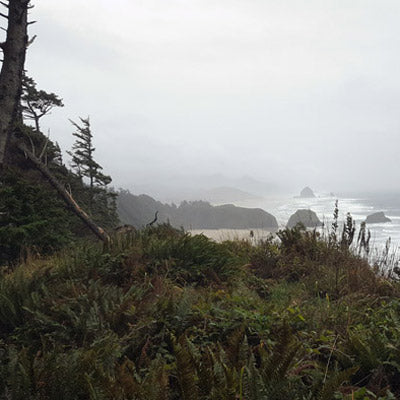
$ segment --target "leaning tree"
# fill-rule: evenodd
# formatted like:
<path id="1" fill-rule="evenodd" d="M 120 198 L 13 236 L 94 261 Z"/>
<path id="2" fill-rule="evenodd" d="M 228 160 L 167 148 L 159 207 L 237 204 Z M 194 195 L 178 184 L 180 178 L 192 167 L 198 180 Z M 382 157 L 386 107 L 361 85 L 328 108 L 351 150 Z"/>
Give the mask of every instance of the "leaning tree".
<path id="1" fill-rule="evenodd" d="M 94 223 L 85 211 L 81 209 L 72 196 L 65 188 L 53 175 L 46 166 L 28 147 L 18 133 L 20 121 L 19 117 L 25 60 L 27 48 L 35 38 L 29 39 L 28 34 L 28 26 L 34 22 L 28 22 L 28 13 L 32 6 L 30 0 L 0 0 L 0 4 L 5 7 L 6 12 L 0 12 L 0 17 L 7 20 L 7 28 L 1 28 L 6 31 L 6 39 L 0 45 L 3 55 L 2 65 L 0 75 L 0 175 L 5 169 L 8 161 L 11 147 L 21 151 L 26 157 L 41 173 L 54 188 L 69 207 L 92 231 L 96 236 L 105 242 L 109 242 L 109 237 L 105 231 Z"/>

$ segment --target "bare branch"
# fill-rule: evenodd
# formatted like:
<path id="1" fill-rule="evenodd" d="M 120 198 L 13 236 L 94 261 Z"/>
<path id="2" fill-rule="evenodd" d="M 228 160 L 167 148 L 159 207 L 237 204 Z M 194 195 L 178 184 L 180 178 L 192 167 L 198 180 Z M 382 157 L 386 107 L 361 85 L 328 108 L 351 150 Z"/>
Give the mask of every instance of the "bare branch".
<path id="1" fill-rule="evenodd" d="M 36 23 L 38 21 L 31 21 L 27 23 L 27 25 L 31 25 Z"/>
<path id="2" fill-rule="evenodd" d="M 32 154 L 35 155 L 35 147 L 32 139 L 30 135 L 28 133 L 27 137 L 28 136 L 31 146 L 32 150 Z"/>
<path id="3" fill-rule="evenodd" d="M 146 225 L 149 227 L 151 227 L 156 221 L 157 223 L 158 217 L 158 213 L 160 212 L 156 211 L 154 219 L 148 224 Z"/>
<path id="4" fill-rule="evenodd" d="M 35 35 L 27 41 L 27 43 L 26 47 L 28 48 L 35 40 L 37 36 L 38 35 Z"/>
<path id="5" fill-rule="evenodd" d="M 48 136 L 47 134 L 46 140 L 44 144 L 43 148 L 38 158 L 41 159 L 42 159 L 42 158 L 45 153 L 45 152 L 47 149 L 49 141 L 50 131 L 48 131 Z"/>

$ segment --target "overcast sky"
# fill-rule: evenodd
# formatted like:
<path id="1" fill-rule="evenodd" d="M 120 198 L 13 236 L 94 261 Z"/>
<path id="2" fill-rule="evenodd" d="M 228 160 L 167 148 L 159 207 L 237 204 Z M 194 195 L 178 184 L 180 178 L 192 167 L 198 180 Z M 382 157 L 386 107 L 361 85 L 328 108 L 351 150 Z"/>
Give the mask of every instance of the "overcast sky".
<path id="1" fill-rule="evenodd" d="M 113 177 L 117 186 L 133 187 L 147 179 L 167 182 L 174 175 L 203 175 L 219 173 L 232 177 L 246 175 L 267 181 L 282 181 L 297 190 L 306 184 L 320 190 L 377 189 L 400 189 L 400 2 L 395 0 L 224 0 L 36 0 L 32 18 L 38 21 L 30 30 L 39 36 L 29 50 L 26 68 L 41 88 L 58 93 L 64 100 L 65 109 L 55 111 L 42 125 L 67 150 L 72 144 L 72 128 L 67 119 L 90 115 L 96 142 L 98 160 Z"/>

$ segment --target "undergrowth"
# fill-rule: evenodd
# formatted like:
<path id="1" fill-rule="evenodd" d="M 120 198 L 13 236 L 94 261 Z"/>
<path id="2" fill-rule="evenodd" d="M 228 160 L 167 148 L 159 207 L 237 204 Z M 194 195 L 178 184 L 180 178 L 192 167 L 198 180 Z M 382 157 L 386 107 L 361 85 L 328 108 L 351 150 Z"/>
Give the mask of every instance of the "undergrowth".
<path id="1" fill-rule="evenodd" d="M 300 227 L 279 232 L 280 241 L 269 239 L 254 246 L 246 241 L 214 242 L 201 235 L 194 236 L 164 225 L 116 237 L 108 248 L 93 244 L 84 244 L 47 259 L 32 259 L 14 269 L 3 269 L 0 275 L 0 399 L 115 399 L 160 400 L 362 399 L 400 399 L 400 293 L 397 281 L 377 273 L 360 254 L 351 250 L 352 230 L 327 240 Z"/>

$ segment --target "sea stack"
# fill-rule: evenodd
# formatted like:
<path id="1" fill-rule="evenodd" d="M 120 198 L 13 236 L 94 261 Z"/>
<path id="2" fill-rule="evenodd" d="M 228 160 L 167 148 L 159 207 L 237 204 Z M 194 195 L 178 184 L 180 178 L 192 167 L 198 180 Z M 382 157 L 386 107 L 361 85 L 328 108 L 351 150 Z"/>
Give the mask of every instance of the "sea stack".
<path id="1" fill-rule="evenodd" d="M 303 225 L 307 228 L 313 228 L 321 226 L 322 224 L 317 215 L 314 211 L 307 209 L 299 209 L 291 216 L 287 224 L 287 228 L 291 228 L 295 227 L 299 223 Z"/>
<path id="2" fill-rule="evenodd" d="M 366 223 L 371 224 L 380 223 L 384 223 L 391 222 L 391 219 L 385 216 L 384 212 L 377 212 L 367 216 L 366 221 Z"/>
<path id="3" fill-rule="evenodd" d="M 302 198 L 315 198 L 315 194 L 314 193 L 310 187 L 306 187 L 301 191 L 300 196 Z"/>

